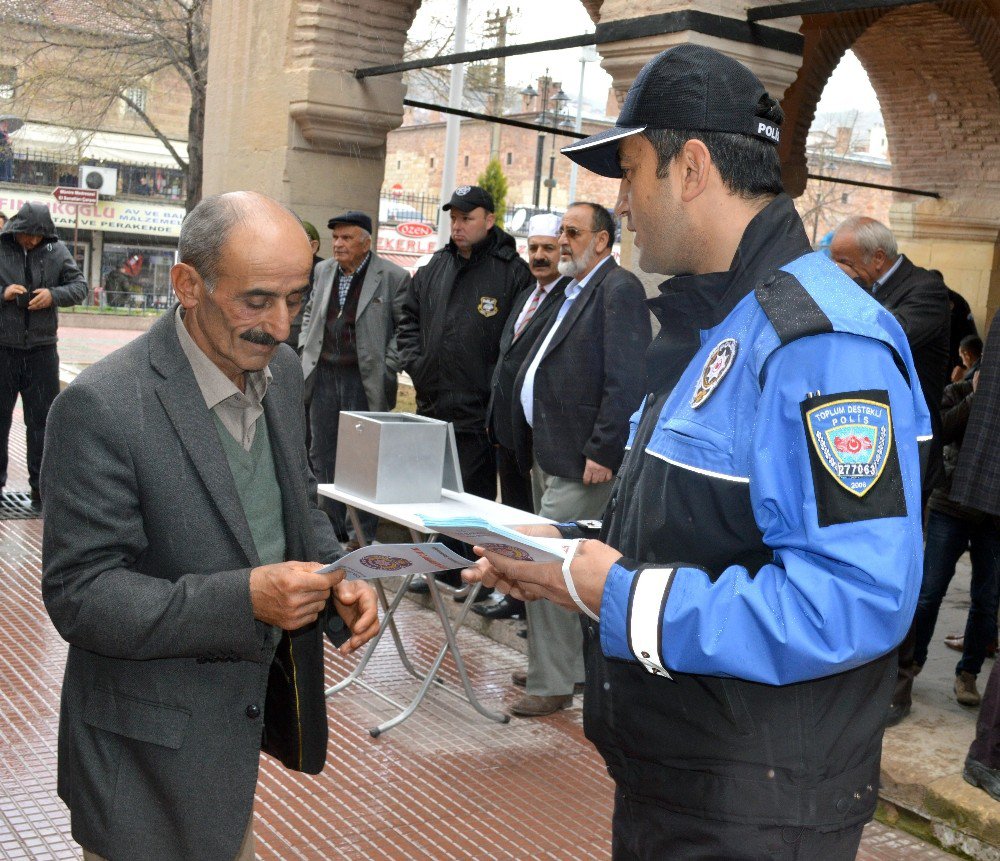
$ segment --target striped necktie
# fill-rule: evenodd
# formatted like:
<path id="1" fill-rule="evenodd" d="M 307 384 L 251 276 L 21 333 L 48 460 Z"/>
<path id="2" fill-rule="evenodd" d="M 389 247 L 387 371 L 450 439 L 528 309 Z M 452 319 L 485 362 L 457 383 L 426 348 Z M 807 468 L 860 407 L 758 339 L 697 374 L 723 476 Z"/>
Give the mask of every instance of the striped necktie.
<path id="1" fill-rule="evenodd" d="M 539 305 L 541 300 L 545 294 L 544 290 L 540 285 L 534 291 L 525 310 L 522 318 L 518 324 L 514 334 L 515 341 L 522 334 L 530 322 Z"/>

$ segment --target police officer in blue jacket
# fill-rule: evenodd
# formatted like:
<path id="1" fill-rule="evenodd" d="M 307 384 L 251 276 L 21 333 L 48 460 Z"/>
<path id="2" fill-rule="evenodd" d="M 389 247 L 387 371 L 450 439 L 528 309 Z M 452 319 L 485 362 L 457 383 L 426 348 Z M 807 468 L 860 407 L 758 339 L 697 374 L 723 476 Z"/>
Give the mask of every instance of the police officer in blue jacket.
<path id="1" fill-rule="evenodd" d="M 777 149 L 782 112 L 749 69 L 711 49 L 686 43 L 666 51 L 647 64 L 630 89 L 616 126 L 562 150 L 595 173 L 622 178 L 617 212 L 628 221 L 643 270 L 671 275 L 650 305 L 662 325 L 646 359 L 647 395 L 632 420 L 629 448 L 598 534 L 590 523 L 560 525 L 563 536 L 581 538 L 564 565 L 520 563 L 489 554 L 465 574 L 524 599 L 546 598 L 584 613 L 586 661 L 585 731 L 604 757 L 617 786 L 612 838 L 614 859 L 854 859 L 863 828 L 875 810 L 884 719 L 895 676 L 893 653 L 912 617 L 921 577 L 920 452 L 931 428 L 905 336 L 894 318 L 820 253 L 812 253 L 799 216 L 782 190 Z"/>

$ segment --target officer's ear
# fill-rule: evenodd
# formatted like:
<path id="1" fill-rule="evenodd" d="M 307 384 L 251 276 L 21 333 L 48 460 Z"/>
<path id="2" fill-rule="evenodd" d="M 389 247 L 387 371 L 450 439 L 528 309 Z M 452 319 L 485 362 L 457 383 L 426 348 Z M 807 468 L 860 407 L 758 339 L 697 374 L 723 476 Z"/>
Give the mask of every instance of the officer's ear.
<path id="1" fill-rule="evenodd" d="M 486 212 L 486 223 L 487 229 L 492 229 L 495 223 L 496 219 L 495 213 L 491 212 Z"/>
<path id="2" fill-rule="evenodd" d="M 712 158 L 706 145 L 700 140 L 693 138 L 687 141 L 676 158 L 679 166 L 681 183 L 680 197 L 683 202 L 691 202 L 705 191 L 708 185 L 712 164 Z"/>

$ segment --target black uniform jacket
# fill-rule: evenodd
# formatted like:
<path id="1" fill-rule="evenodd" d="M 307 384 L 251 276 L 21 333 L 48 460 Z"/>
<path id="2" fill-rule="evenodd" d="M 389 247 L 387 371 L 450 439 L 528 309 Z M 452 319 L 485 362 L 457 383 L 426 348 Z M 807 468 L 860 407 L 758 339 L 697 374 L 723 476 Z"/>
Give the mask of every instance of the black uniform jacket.
<path id="1" fill-rule="evenodd" d="M 585 732 L 602 753 L 621 791 L 680 812 L 711 819 L 797 827 L 844 828 L 870 819 L 876 803 L 882 730 L 895 674 L 895 662 L 887 656 L 841 674 L 795 684 L 773 686 L 739 679 L 671 672 L 673 682 L 651 674 L 639 663 L 607 659 L 601 649 L 599 626 L 586 620 Z M 810 251 L 808 240 L 790 199 L 782 194 L 748 225 L 729 272 L 674 278 L 661 286 L 662 295 L 649 302 L 662 327 L 647 354 L 647 402 L 606 511 L 601 539 L 635 561 L 678 560 L 702 567 L 713 580 L 731 563 L 754 571 L 773 560 L 753 513 L 749 485 L 717 481 L 644 454 L 666 398 L 699 346 L 699 332 L 718 325 L 743 297 L 764 283 L 777 268 Z"/>
<path id="2" fill-rule="evenodd" d="M 508 315 L 522 303 L 517 297 L 533 281 L 528 266 L 518 255 L 513 237 L 493 226 L 483 241 L 473 246 L 469 259 L 462 258 L 451 241 L 414 275 L 404 302 L 403 315 L 397 331 L 397 345 L 403 369 L 409 374 L 415 385 L 418 413 L 454 423 L 456 429 L 484 431 L 493 371 L 497 360 L 501 335 Z"/>

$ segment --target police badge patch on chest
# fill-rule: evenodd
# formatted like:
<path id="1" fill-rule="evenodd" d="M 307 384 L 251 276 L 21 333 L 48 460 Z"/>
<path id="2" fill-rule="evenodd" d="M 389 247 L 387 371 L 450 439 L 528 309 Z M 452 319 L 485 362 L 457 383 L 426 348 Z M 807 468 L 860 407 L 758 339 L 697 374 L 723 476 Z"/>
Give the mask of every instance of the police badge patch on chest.
<path id="1" fill-rule="evenodd" d="M 499 303 L 496 297 L 492 297 L 484 296 L 480 298 L 477 308 L 478 312 L 483 316 L 488 318 L 497 314 L 499 310 Z"/>
<path id="2" fill-rule="evenodd" d="M 820 525 L 889 516 L 904 516 L 906 511 L 888 396 L 886 391 L 858 391 L 808 398 L 801 406 L 809 448 Z"/>
<path id="3" fill-rule="evenodd" d="M 700 374 L 690 404 L 692 408 L 698 408 L 705 402 L 717 387 L 732 366 L 738 351 L 738 343 L 735 339 L 727 338 L 715 346 L 710 353 Z"/>

